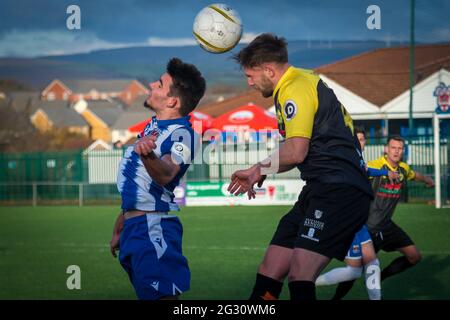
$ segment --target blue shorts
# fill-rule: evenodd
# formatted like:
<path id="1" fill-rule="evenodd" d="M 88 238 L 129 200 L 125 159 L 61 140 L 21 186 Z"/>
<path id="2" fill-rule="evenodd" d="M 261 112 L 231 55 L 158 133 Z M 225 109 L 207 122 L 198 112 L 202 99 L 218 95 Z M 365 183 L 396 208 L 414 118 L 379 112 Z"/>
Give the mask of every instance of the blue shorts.
<path id="1" fill-rule="evenodd" d="M 186 258 L 182 255 L 182 237 L 183 229 L 178 217 L 173 215 L 157 214 L 147 214 L 145 215 L 136 217 L 125 220 L 123 230 L 120 237 L 120 250 L 119 259 L 122 266 L 127 272 L 139 299 L 150 300 L 156 300 L 166 296 L 175 296 L 190 289 L 190 272 Z"/>
<path id="2" fill-rule="evenodd" d="M 356 233 L 350 248 L 347 254 L 346 259 L 361 259 L 362 257 L 362 245 L 364 244 L 372 241 L 371 237 L 367 228 L 366 225 L 362 225 L 364 226 Z"/>

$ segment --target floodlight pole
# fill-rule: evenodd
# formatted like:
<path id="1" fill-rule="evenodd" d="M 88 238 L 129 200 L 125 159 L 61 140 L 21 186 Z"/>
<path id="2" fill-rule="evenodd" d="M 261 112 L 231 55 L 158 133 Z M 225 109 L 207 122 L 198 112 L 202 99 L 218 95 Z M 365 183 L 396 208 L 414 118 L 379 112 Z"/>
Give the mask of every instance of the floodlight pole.
<path id="1" fill-rule="evenodd" d="M 442 208 L 441 199 L 441 183 L 440 152 L 439 147 L 440 149 L 440 126 L 439 122 L 440 120 L 437 114 L 434 114 L 433 118 L 434 144 L 434 164 L 435 173 L 434 171 L 435 179 L 435 208 Z"/>
<path id="2" fill-rule="evenodd" d="M 415 63 L 414 50 L 415 43 L 414 34 L 414 22 L 415 0 L 410 0 L 410 67 L 409 74 L 410 92 L 409 111 L 408 134 L 409 142 L 411 141 L 411 137 L 414 124 L 413 123 L 413 98 L 414 76 L 414 67 Z"/>

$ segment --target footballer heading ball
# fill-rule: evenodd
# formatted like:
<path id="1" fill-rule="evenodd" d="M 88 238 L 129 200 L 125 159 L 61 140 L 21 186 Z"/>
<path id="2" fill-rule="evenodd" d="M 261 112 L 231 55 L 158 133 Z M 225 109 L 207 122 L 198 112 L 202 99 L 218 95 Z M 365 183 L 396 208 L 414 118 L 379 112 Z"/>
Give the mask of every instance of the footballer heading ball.
<path id="1" fill-rule="evenodd" d="M 211 4 L 200 11 L 196 16 L 193 27 L 193 33 L 197 41 L 203 49 L 213 53 L 222 53 L 230 50 L 237 45 L 242 35 L 242 29 L 241 19 L 237 11 L 233 9 L 229 6 L 224 4 Z"/>

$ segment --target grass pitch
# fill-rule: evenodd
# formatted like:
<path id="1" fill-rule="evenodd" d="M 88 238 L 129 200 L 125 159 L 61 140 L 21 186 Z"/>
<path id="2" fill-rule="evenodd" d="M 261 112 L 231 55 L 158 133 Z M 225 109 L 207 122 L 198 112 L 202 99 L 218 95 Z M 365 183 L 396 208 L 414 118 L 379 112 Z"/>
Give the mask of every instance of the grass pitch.
<path id="1" fill-rule="evenodd" d="M 111 256 L 108 245 L 114 221 L 119 207 L 109 206 L 73 207 L 63 206 L 53 207 L 0 207 L 0 299 L 135 299 L 135 294 L 126 274 L 122 269 L 118 261 Z M 181 299 L 247 299 L 252 289 L 256 270 L 281 216 L 288 211 L 289 207 L 265 206 L 261 207 L 193 207 L 183 208 L 179 215 L 184 227 L 184 252 L 188 259 L 192 274 L 191 289 Z M 400 204 L 395 214 L 395 221 L 409 233 L 423 254 L 423 261 L 412 269 L 386 280 L 382 285 L 384 299 L 450 299 L 450 209 L 435 210 L 432 206 Z M 66 282 L 70 275 L 65 272 L 70 265 L 78 265 L 81 269 L 81 290 L 67 290 Z M 368 299 L 361 279 L 349 294 L 346 299 Z M 329 299 L 333 294 L 335 286 L 317 288 L 318 299 Z M 380 253 L 381 265 L 385 266 L 399 254 L 396 253 Z M 286 284 L 281 297 L 286 300 L 289 296 Z M 339 261 L 333 261 L 326 269 L 342 265 Z"/>

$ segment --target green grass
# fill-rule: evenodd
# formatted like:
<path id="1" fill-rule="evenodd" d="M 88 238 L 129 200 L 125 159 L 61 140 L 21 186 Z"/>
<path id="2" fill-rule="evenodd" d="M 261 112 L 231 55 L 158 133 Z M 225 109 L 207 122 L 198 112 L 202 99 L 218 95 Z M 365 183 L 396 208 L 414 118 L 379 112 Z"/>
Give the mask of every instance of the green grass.
<path id="1" fill-rule="evenodd" d="M 72 207 L 64 206 L 54 207 L 0 207 L 0 299 L 135 299 L 135 295 L 127 276 L 118 262 L 110 254 L 108 244 L 113 223 L 118 211 L 118 207 L 110 206 Z M 188 259 L 192 273 L 191 290 L 183 295 L 183 299 L 247 299 L 252 288 L 256 270 L 280 217 L 287 211 L 288 207 L 197 207 L 183 208 L 180 215 L 184 228 L 184 252 Z M 450 299 L 450 209 L 437 210 L 428 205 L 398 205 L 395 221 L 409 233 L 423 254 L 423 261 L 416 267 L 383 282 L 383 294 L 385 299 Z M 81 290 L 68 290 L 66 286 L 67 275 L 66 270 L 69 265 L 78 265 L 81 269 Z M 366 299 L 366 293 L 361 279 L 347 297 L 350 299 Z M 327 299 L 335 292 L 333 287 L 318 287 L 318 298 Z M 385 267 L 398 253 L 380 253 L 381 264 Z M 289 298 L 286 285 L 281 298 Z M 342 264 L 337 261 L 333 261 L 327 269 Z"/>

